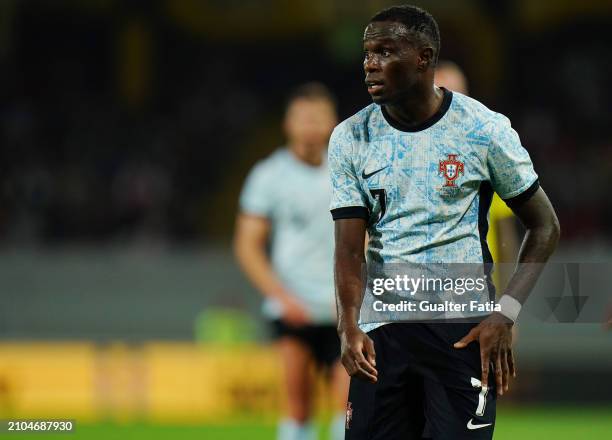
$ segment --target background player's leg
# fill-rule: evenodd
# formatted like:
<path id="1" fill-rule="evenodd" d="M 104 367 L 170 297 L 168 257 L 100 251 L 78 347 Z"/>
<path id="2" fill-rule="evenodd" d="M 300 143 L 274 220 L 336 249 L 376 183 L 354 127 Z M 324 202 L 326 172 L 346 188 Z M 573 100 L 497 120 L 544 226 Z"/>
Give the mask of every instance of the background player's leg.
<path id="1" fill-rule="evenodd" d="M 318 365 L 322 368 L 325 373 L 329 383 L 329 389 L 332 394 L 332 409 L 334 412 L 330 426 L 330 440 L 343 440 L 345 427 L 347 398 L 350 379 L 344 368 L 340 362 L 340 341 L 337 334 L 337 330 L 335 325 L 326 324 L 310 328 L 308 335 L 308 345 Z"/>
<path id="2" fill-rule="evenodd" d="M 336 414 L 333 419 L 330 429 L 330 440 L 343 440 L 344 437 L 348 394 L 350 379 L 344 368 L 340 362 L 336 362 L 333 366 L 332 373 L 332 384 Z"/>
<path id="3" fill-rule="evenodd" d="M 278 341 L 284 370 L 287 407 L 287 417 L 280 423 L 278 431 L 278 440 L 308 440 L 315 438 L 314 428 L 310 422 L 311 414 L 312 395 L 311 391 L 313 387 L 311 373 L 312 356 L 307 346 L 296 338 L 285 336 Z"/>

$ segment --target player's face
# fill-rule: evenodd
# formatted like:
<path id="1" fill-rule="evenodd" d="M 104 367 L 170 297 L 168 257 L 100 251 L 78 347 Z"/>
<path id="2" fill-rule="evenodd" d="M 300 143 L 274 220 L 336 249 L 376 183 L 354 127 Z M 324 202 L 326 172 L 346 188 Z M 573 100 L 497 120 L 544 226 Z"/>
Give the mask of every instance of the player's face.
<path id="1" fill-rule="evenodd" d="M 392 104 L 401 100 L 403 96 L 409 93 L 419 78 L 418 65 L 419 55 L 410 33 L 403 24 L 392 22 L 375 22 L 369 24 L 365 29 L 363 42 L 364 48 L 364 60 L 365 80 L 368 91 L 374 102 L 378 104 Z"/>
<path id="2" fill-rule="evenodd" d="M 320 149 L 324 149 L 327 145 L 332 131 L 337 122 L 335 111 L 333 105 L 325 99 L 310 99 L 300 98 L 293 101 L 288 107 L 285 119 L 285 130 L 290 143 L 303 145 L 309 148 Z"/>

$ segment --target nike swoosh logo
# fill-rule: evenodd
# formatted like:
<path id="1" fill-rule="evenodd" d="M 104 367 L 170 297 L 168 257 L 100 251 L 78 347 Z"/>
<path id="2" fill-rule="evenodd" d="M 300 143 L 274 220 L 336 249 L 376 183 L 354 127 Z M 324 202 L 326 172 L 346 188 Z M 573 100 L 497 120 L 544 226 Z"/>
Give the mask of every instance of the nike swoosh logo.
<path id="1" fill-rule="evenodd" d="M 470 430 L 474 430 L 486 427 L 492 425 L 492 423 L 484 424 L 473 424 L 472 421 L 474 419 L 470 419 L 467 424 L 467 428 Z"/>
<path id="2" fill-rule="evenodd" d="M 389 167 L 388 166 L 388 165 L 384 167 L 373 172 L 365 174 L 365 169 L 362 173 L 362 177 L 364 180 L 369 178 L 383 170 Z"/>

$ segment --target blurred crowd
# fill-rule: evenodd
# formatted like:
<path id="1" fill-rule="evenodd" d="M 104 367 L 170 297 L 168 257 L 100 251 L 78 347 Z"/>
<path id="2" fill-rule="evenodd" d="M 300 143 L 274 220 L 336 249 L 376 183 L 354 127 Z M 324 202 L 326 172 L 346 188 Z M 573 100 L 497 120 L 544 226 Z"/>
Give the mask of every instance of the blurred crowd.
<path id="1" fill-rule="evenodd" d="M 3 20 L 0 47 L 0 242 L 7 243 L 48 244 L 73 241 L 118 242 L 148 240 L 175 242 L 229 238 L 239 189 L 248 168 L 283 141 L 279 126 L 285 93 L 294 85 L 307 80 L 319 80 L 330 86 L 338 98 L 341 119 L 369 103 L 362 82 L 360 49 L 343 58 L 324 36 L 299 31 L 290 39 L 270 37 L 258 41 L 197 37 L 151 12 L 119 20 L 110 15 L 82 14 L 67 8 L 39 13 L 35 2 L 14 3 L 10 31 Z M 612 239 L 612 206 L 605 195 L 612 182 L 612 117 L 611 48 L 600 35 L 612 19 L 593 17 L 561 23 L 539 32 L 513 34 L 508 43 L 503 70 L 494 93 L 479 93 L 479 82 L 471 80 L 471 95 L 509 116 L 533 158 L 544 186 L 560 215 L 564 241 Z M 472 79 L 482 66 L 466 55 L 468 49 L 454 42 L 459 32 L 442 24 L 442 57 L 458 62 Z M 358 25 L 352 34 L 358 47 L 360 37 Z"/>
<path id="2" fill-rule="evenodd" d="M 157 64 L 155 90 L 135 103 L 120 90 L 125 79 L 115 72 L 110 36 L 100 27 L 91 29 L 90 23 L 33 22 L 31 29 L 26 24 L 16 43 L 19 49 L 12 59 L 5 60 L 2 70 L 0 113 L 0 178 L 2 183 L 0 199 L 0 237 L 7 240 L 45 242 L 66 240 L 180 239 L 191 239 L 205 233 L 199 225 L 208 215 L 207 202 L 217 189 L 231 152 L 243 140 L 257 109 L 258 101 L 223 67 L 234 68 L 220 63 L 216 69 L 190 57 L 176 61 L 171 53 L 165 70 L 160 60 Z M 48 38 L 40 39 L 41 26 L 49 26 Z"/>

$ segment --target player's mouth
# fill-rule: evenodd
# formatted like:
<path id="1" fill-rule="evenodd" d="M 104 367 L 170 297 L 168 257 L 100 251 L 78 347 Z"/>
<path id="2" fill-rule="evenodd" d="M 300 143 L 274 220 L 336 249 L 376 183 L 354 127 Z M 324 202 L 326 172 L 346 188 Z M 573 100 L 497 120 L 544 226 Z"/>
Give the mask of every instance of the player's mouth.
<path id="1" fill-rule="evenodd" d="M 373 94 L 377 94 L 381 92 L 384 87 L 384 83 L 382 81 L 366 80 L 365 82 L 367 87 L 368 93 Z"/>

